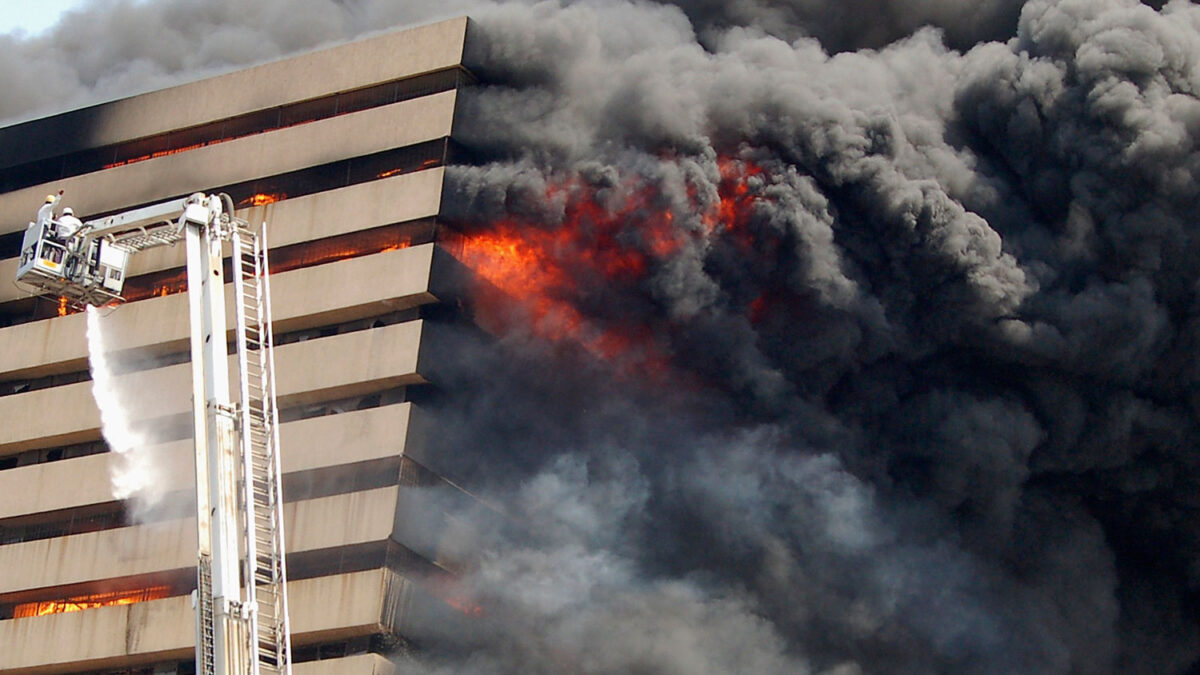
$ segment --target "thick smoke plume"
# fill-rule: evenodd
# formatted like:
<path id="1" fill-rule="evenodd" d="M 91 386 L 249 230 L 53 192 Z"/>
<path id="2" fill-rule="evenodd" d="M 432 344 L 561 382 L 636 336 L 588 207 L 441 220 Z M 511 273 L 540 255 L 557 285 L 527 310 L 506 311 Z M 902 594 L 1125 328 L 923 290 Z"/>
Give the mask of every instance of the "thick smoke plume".
<path id="1" fill-rule="evenodd" d="M 1194 222 L 1200 117 L 1200 9 L 1178 0 L 1156 7 L 1127 0 L 1030 0 L 1026 2 L 472 2 L 426 7 L 314 0 L 300 3 L 162 2 L 86 8 L 43 39 L 6 38 L 7 116 L 153 86 L 402 23 L 466 11 L 473 17 L 469 64 L 484 82 L 462 102 L 459 137 L 479 161 L 452 170 L 446 208 L 464 231 L 463 259 L 487 261 L 479 246 L 499 238 L 542 267 L 533 298 L 490 278 L 513 302 L 476 310 L 501 340 L 446 336 L 455 357 L 436 380 L 451 396 L 433 407 L 441 431 L 429 461 L 503 512 L 504 527 L 482 526 L 462 554 L 474 558 L 461 584 L 482 613 L 461 624 L 414 628 L 425 650 L 408 665 L 417 672 L 656 673 L 1188 673 L 1200 668 L 1200 537 L 1196 351 L 1200 346 L 1200 246 Z M 106 27 L 123 35 L 95 55 L 77 38 L 86 29 L 89 45 Z"/>

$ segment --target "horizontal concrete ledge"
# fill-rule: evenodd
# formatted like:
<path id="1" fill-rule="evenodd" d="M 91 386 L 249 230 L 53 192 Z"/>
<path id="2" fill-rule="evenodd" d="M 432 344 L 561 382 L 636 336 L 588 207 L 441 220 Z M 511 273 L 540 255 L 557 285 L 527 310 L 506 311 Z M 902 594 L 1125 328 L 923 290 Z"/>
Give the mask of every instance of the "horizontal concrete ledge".
<path id="1" fill-rule="evenodd" d="M 419 320 L 284 345 L 275 350 L 277 393 L 281 407 L 361 395 L 394 387 L 427 382 L 417 371 L 423 322 Z M 0 418 L 10 422 L 0 426 L 0 456 L 28 450 L 99 439 L 100 419 L 91 392 L 91 381 L 67 385 L 0 398 Z M 144 419 L 182 415 L 191 409 L 191 363 L 184 363 L 154 370 L 138 372 L 117 378 L 117 388 L 133 397 L 125 405 L 146 411 Z"/>
<path id="2" fill-rule="evenodd" d="M 189 596 L 181 596 L 129 605 L 99 608 L 77 612 L 0 621 L 0 674 L 46 675 L 131 666 L 191 657 L 194 649 L 194 613 Z M 383 568 L 375 570 L 296 581 L 288 585 L 293 645 L 373 634 L 384 629 L 387 596 L 402 595 L 408 581 Z"/>
<path id="3" fill-rule="evenodd" d="M 281 466 L 285 475 L 300 472 L 403 455 L 407 446 L 411 417 L 415 410 L 410 402 L 289 422 L 280 426 Z M 110 476 L 121 457 L 113 453 L 99 454 L 0 471 L 0 519 L 4 519 L 103 504 L 114 501 Z M 194 484 L 194 457 L 192 440 L 187 439 L 149 448 L 158 485 L 166 491 L 191 489 Z"/>
<path id="4" fill-rule="evenodd" d="M 45 195 L 64 190 L 66 202 L 81 214 L 98 214 L 236 183 L 451 136 L 457 93 L 450 91 L 265 133 L 0 194 L 0 234 L 23 230 Z"/>
<path id="5" fill-rule="evenodd" d="M 275 248 L 412 220 L 434 217 L 439 213 L 445 170 L 441 166 L 424 170 L 275 202 L 270 204 L 238 210 L 235 214 L 255 227 L 264 222 L 268 224 L 268 237 L 271 248 Z M 131 257 L 128 277 L 185 266 L 186 262 L 185 246 L 174 246 L 147 250 Z M 12 284 L 0 283 L 0 304 L 29 296 Z M 16 257 L 0 260 L 0 280 L 15 278 L 18 261 Z"/>
<path id="6" fill-rule="evenodd" d="M 427 244 L 276 274 L 271 277 L 272 307 L 275 333 L 279 333 L 342 322 L 434 302 L 438 299 L 429 290 L 435 245 Z M 83 313 L 0 328 L 0 378 L 10 380 L 87 370 L 86 317 Z M 151 353 L 179 352 L 188 350 L 188 295 L 183 293 L 126 304 L 103 316 L 101 327 L 107 343 L 122 351 L 152 348 Z M 226 316 L 233 311 L 233 286 L 226 284 Z"/>
<path id="7" fill-rule="evenodd" d="M 0 595 L 169 571 L 195 565 L 197 541 L 196 520 L 189 518 L 0 546 L 0 566 L 5 572 L 0 578 Z M 395 486 L 284 504 L 284 513 L 287 553 L 333 548 L 384 540 L 392 533 L 399 488 Z"/>
<path id="8" fill-rule="evenodd" d="M 443 166 L 418 171 L 238 210 L 235 214 L 255 227 L 267 222 L 269 244 L 273 248 L 369 229 L 389 224 L 436 216 L 439 212 L 445 172 Z M 186 258 L 184 246 L 151 249 L 131 258 L 131 275 L 185 266 Z"/>
<path id="9" fill-rule="evenodd" d="M 5 127 L 0 129 L 0 167 L 181 129 L 246 113 L 462 64 L 467 26 L 467 17 L 459 17 L 283 59 L 190 83 Z"/>

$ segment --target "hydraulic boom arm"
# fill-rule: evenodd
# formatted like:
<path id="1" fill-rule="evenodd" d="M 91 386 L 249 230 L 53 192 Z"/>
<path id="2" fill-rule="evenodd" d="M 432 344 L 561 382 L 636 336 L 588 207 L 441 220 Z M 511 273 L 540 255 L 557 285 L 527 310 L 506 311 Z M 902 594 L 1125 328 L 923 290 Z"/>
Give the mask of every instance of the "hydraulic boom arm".
<path id="1" fill-rule="evenodd" d="M 186 241 L 191 343 L 198 537 L 196 612 L 196 672 L 200 675 L 278 675 L 291 673 L 278 436 L 265 227 L 255 233 L 233 215 L 233 203 L 227 195 L 195 195 L 80 223 L 66 210 L 56 219 L 52 210 L 57 199 L 52 195 L 26 231 L 15 283 L 35 294 L 62 299 L 74 307 L 120 303 L 129 257 L 141 251 Z M 226 316 L 223 246 L 227 242 L 232 250 L 234 314 Z M 231 396 L 227 328 L 231 322 L 234 330 L 236 401 Z"/>

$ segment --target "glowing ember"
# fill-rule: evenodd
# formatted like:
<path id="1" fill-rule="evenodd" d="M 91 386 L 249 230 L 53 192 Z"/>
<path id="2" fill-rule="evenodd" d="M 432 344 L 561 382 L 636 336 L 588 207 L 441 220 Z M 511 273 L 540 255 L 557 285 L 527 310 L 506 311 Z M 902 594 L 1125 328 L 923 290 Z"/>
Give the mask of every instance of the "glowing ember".
<path id="1" fill-rule="evenodd" d="M 588 317 L 581 308 L 591 283 L 602 280 L 606 288 L 632 288 L 647 279 L 655 268 L 705 237 L 729 235 L 750 245 L 746 229 L 755 199 L 747 179 L 762 173 L 761 169 L 742 161 L 722 160 L 718 203 L 701 206 L 693 195 L 686 214 L 673 210 L 651 186 L 629 185 L 625 201 L 614 207 L 600 206 L 592 189 L 572 181 L 548 188 L 547 199 L 567 194 L 564 223 L 552 229 L 514 219 L 491 223 L 486 231 L 463 236 L 460 256 L 465 264 L 507 297 L 495 297 L 483 288 L 476 293 L 477 319 L 489 331 L 501 332 L 518 325 L 532 326 L 533 333 L 545 339 L 574 341 L 596 356 L 642 372 L 656 373 L 667 364 L 665 350 L 649 326 L 631 325 L 623 319 Z M 676 220 L 690 215 L 700 226 L 680 227 Z M 521 316 L 505 313 L 515 300 Z"/>
<path id="2" fill-rule="evenodd" d="M 468 616 L 475 617 L 483 616 L 484 612 L 483 608 L 479 605 L 475 604 L 464 598 L 458 597 L 445 598 L 445 602 L 451 607 L 463 614 Z"/>
<path id="3" fill-rule="evenodd" d="M 170 588 L 166 586 L 158 586 L 149 588 L 78 596 L 60 600 L 19 604 L 14 609 L 13 618 L 24 618 L 79 611 L 100 607 L 126 605 L 169 597 Z"/>
<path id="4" fill-rule="evenodd" d="M 314 246 L 303 256 L 303 266 L 324 264 L 352 258 L 408 248 L 410 245 L 410 241 L 399 241 L 381 245 L 376 242 L 355 246 L 330 247 Z"/>
<path id="5" fill-rule="evenodd" d="M 173 294 L 185 292 L 187 289 L 187 284 L 186 280 L 163 284 L 153 289 L 152 295 L 156 297 L 165 297 Z"/>
<path id="6" fill-rule="evenodd" d="M 376 178 L 380 179 L 387 178 L 405 173 L 407 171 L 403 168 L 393 168 L 376 174 Z M 418 166 L 416 170 L 421 170 L 439 166 L 442 161 L 438 158 L 431 158 L 425 160 Z"/>
<path id="7" fill-rule="evenodd" d="M 448 606 L 468 617 L 482 617 L 485 612 L 482 606 L 476 602 L 469 592 L 464 589 L 459 578 L 448 575 L 439 575 L 424 579 L 424 587 Z"/>
<path id="8" fill-rule="evenodd" d="M 157 158 L 171 155 L 199 148 L 218 142 L 225 139 L 213 140 L 215 141 L 197 143 L 192 145 L 175 148 L 167 150 L 162 150 L 131 158 L 114 162 L 103 166 L 104 169 L 109 169 Z"/>

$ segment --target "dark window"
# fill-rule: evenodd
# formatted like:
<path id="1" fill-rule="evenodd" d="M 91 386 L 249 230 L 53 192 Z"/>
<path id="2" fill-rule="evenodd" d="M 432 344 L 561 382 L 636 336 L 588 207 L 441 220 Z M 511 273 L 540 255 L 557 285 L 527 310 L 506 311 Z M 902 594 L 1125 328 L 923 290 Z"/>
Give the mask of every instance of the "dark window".
<path id="1" fill-rule="evenodd" d="M 330 117 L 336 114 L 336 97 L 327 97 L 294 104 L 285 107 L 281 110 L 280 123 L 282 127 L 292 126 Z"/>
<path id="2" fill-rule="evenodd" d="M 47 448 L 29 450 L 0 458 L 0 470 L 20 467 L 108 452 L 108 448 L 104 441 L 99 440 L 46 449 Z"/>
<path id="3" fill-rule="evenodd" d="M 383 84 L 338 95 L 336 101 L 336 114 L 345 114 L 390 104 L 396 101 L 396 83 L 391 82 Z"/>

